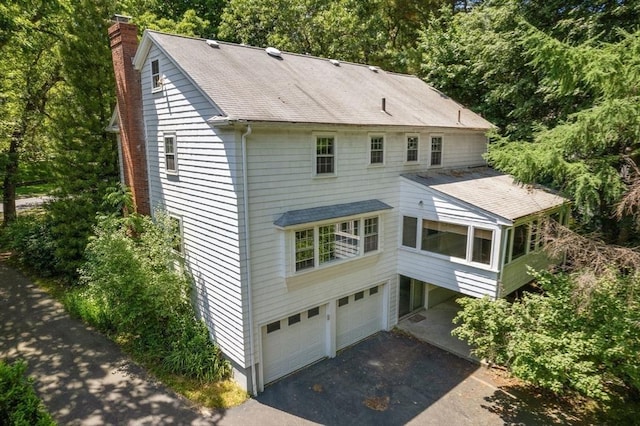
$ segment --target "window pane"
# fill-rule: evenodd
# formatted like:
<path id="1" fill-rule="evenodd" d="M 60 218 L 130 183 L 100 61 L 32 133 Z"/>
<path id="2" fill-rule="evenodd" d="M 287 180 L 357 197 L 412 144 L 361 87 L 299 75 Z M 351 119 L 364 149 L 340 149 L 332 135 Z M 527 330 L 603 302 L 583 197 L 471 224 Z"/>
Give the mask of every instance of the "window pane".
<path id="1" fill-rule="evenodd" d="M 404 216 L 403 219 L 403 226 L 402 245 L 407 247 L 411 247 L 415 248 L 417 243 L 417 218 L 409 217 Z"/>
<path id="2" fill-rule="evenodd" d="M 315 307 L 310 309 L 309 309 L 307 313 L 307 317 L 310 318 L 314 317 L 318 315 L 319 315 L 319 307 Z"/>
<path id="3" fill-rule="evenodd" d="M 431 137 L 431 166 L 442 165 L 442 137 Z"/>
<path id="4" fill-rule="evenodd" d="M 175 157 L 174 155 L 166 155 L 166 167 L 167 171 L 174 171 L 176 170 Z"/>
<path id="5" fill-rule="evenodd" d="M 489 265 L 491 261 L 493 231 L 489 230 L 478 229 L 474 229 L 474 235 L 473 248 L 472 261 L 481 263 Z"/>
<path id="6" fill-rule="evenodd" d="M 512 253 L 512 261 L 522 256 L 526 253 L 527 240 L 528 236 L 528 224 L 523 224 L 518 226 L 514 229 L 514 233 Z"/>
<path id="7" fill-rule="evenodd" d="M 288 325 L 290 326 L 300 322 L 301 320 L 301 316 L 299 313 L 292 316 L 288 317 Z"/>
<path id="8" fill-rule="evenodd" d="M 319 228 L 319 263 L 322 264 L 336 259 L 335 248 L 336 244 L 335 243 L 335 225 L 327 225 Z"/>
<path id="9" fill-rule="evenodd" d="M 466 259 L 467 233 L 469 229 L 465 226 L 427 220 L 423 220 L 422 243 L 422 250 L 428 251 L 445 255 Z"/>
<path id="10" fill-rule="evenodd" d="M 160 81 L 159 64 L 158 60 L 151 61 L 152 86 L 154 89 L 160 87 Z"/>
<path id="11" fill-rule="evenodd" d="M 280 329 L 280 321 L 276 321 L 267 325 L 267 333 L 270 333 L 276 331 Z"/>
<path id="12" fill-rule="evenodd" d="M 359 244 L 360 238 L 358 235 L 358 220 L 348 221 L 338 224 L 338 230 L 335 234 L 335 257 L 341 259 L 355 257 L 359 255 Z"/>
<path id="13" fill-rule="evenodd" d="M 343 297 L 338 300 L 338 306 L 340 307 L 348 304 L 349 302 L 348 297 Z"/>
<path id="14" fill-rule="evenodd" d="M 334 151 L 335 143 L 333 137 L 318 137 L 316 141 L 316 174 L 330 174 L 334 173 Z"/>
<path id="15" fill-rule="evenodd" d="M 416 136 L 410 136 L 408 137 L 407 138 L 407 160 L 408 162 L 413 161 L 417 161 L 418 159 L 418 137 Z"/>
<path id="16" fill-rule="evenodd" d="M 372 251 L 378 250 L 378 218 L 378 217 L 365 219 L 364 230 L 365 234 L 364 247 L 364 252 L 366 253 Z"/>
<path id="17" fill-rule="evenodd" d="M 384 151 L 384 138 L 381 136 L 371 137 L 370 143 L 371 143 L 370 149 L 371 155 L 370 160 L 371 164 L 382 164 L 384 161 L 383 155 Z"/>
<path id="18" fill-rule="evenodd" d="M 314 267 L 314 233 L 313 229 L 309 229 L 305 230 L 295 232 L 296 256 L 296 271 Z"/>
<path id="19" fill-rule="evenodd" d="M 364 298 L 364 291 L 360 291 L 360 292 L 355 293 L 354 297 L 354 301 L 356 301 L 360 300 Z"/>

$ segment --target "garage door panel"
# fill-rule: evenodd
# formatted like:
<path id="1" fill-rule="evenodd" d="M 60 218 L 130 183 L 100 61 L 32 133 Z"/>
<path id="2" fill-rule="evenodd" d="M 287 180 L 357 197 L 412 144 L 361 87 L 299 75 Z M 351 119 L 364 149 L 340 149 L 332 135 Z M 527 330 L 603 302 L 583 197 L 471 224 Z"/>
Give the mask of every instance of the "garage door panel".
<path id="1" fill-rule="evenodd" d="M 268 383 L 327 356 L 326 333 L 326 306 L 321 306 L 280 320 L 263 327 L 262 335 L 263 355 L 263 368 L 264 382 Z M 277 322 L 279 328 L 275 330 Z"/>
<path id="2" fill-rule="evenodd" d="M 378 286 L 373 288 L 356 293 L 344 298 L 340 299 L 337 304 L 337 322 L 336 345 L 338 350 L 357 342 L 382 329 L 382 299 Z"/>

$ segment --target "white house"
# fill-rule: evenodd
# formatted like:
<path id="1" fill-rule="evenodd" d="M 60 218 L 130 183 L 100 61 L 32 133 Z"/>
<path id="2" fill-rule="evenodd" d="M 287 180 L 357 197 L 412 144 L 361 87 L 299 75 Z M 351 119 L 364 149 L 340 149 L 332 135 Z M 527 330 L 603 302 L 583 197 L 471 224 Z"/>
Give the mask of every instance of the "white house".
<path id="1" fill-rule="evenodd" d="M 136 204 L 165 209 L 180 222 L 185 262 L 194 279 L 197 307 L 215 341 L 233 364 L 236 380 L 255 394 L 271 381 L 336 352 L 380 330 L 390 329 L 403 317 L 455 294 L 499 298 L 528 282 L 524 265 L 543 266 L 546 259 L 540 254 L 535 224 L 541 215 L 562 214 L 565 200 L 541 189 L 518 186 L 508 177 L 487 169 L 483 160 L 490 123 L 415 77 L 387 72 L 375 67 L 220 42 L 146 31 L 136 52 L 135 26 L 117 21 L 110 30 L 118 92 L 118 114 L 113 124 L 119 128 L 125 181 L 136 188 Z M 137 109 L 143 113 L 138 120 L 130 120 Z"/>

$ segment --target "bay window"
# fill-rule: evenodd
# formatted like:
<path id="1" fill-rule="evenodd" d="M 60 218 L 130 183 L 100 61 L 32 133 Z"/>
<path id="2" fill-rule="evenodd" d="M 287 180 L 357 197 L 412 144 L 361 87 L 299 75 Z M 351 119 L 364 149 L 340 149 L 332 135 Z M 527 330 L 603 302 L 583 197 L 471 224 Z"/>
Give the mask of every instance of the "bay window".
<path id="1" fill-rule="evenodd" d="M 301 271 L 332 263 L 360 257 L 364 254 L 377 251 L 379 246 L 379 217 L 370 217 L 339 221 L 332 223 L 324 224 L 295 231 L 295 272 Z M 363 234 L 361 237 L 361 229 Z"/>

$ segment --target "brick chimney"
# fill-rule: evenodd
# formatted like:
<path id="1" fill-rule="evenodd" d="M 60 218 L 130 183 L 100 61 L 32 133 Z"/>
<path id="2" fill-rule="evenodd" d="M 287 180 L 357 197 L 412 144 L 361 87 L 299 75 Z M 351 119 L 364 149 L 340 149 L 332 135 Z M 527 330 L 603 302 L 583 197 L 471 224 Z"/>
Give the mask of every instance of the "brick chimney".
<path id="1" fill-rule="evenodd" d="M 137 27 L 133 24 L 129 23 L 129 19 L 116 14 L 113 19 L 114 24 L 108 30 L 116 83 L 116 91 L 122 153 L 122 167 L 125 183 L 131 190 L 137 213 L 150 215 L 149 187 L 148 182 L 144 131 L 142 113 L 142 99 L 140 73 L 133 66 L 133 59 L 138 48 Z"/>

